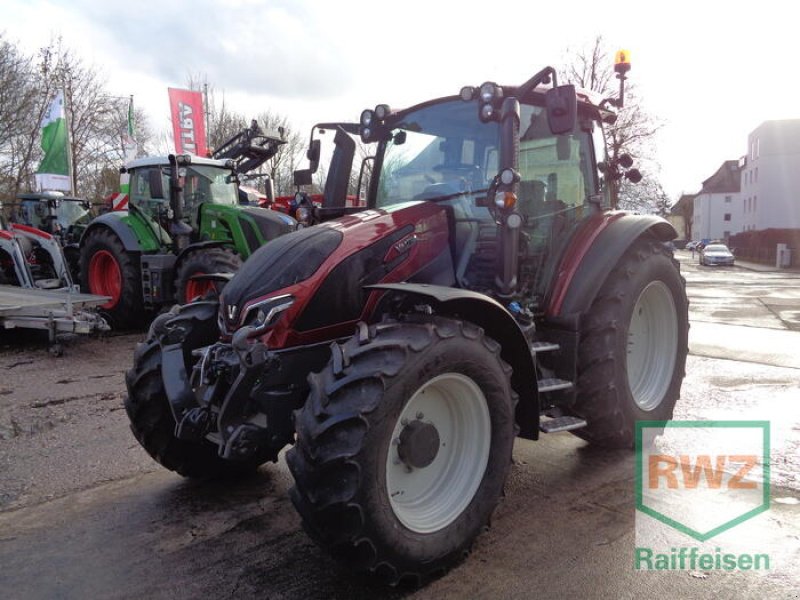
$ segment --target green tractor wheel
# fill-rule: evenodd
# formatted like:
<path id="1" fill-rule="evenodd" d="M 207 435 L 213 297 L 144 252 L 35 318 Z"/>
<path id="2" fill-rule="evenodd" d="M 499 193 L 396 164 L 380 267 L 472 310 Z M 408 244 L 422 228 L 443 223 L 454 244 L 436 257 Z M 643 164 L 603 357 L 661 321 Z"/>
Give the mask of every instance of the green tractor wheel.
<path id="1" fill-rule="evenodd" d="M 110 297 L 109 301 L 100 306 L 100 310 L 111 322 L 114 328 L 124 329 L 137 326 L 143 316 L 141 278 L 137 259 L 127 252 L 115 234 L 107 229 L 99 228 L 89 233 L 81 249 L 80 262 L 82 291 L 93 294 Z"/>
<path id="2" fill-rule="evenodd" d="M 183 304 L 207 297 L 210 294 L 217 297 L 221 290 L 221 282 L 217 281 L 191 279 L 195 275 L 229 274 L 237 272 L 242 264 L 240 257 L 228 249 L 217 247 L 200 249 L 191 252 L 180 262 L 175 275 L 176 287 L 175 296 L 178 303 Z"/>

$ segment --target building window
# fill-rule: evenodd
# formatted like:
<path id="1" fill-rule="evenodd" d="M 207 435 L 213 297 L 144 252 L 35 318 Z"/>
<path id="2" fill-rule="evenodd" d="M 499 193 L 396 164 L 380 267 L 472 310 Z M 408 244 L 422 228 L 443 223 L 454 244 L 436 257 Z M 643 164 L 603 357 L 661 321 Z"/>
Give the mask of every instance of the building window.
<path id="1" fill-rule="evenodd" d="M 725 196 L 725 203 L 731 203 L 732 199 L 731 200 L 731 196 Z"/>
<path id="2" fill-rule="evenodd" d="M 754 180 L 757 184 L 758 178 L 758 168 L 756 167 L 754 174 L 755 178 Z"/>
<path id="3" fill-rule="evenodd" d="M 724 231 L 723 236 L 726 240 L 730 238 L 730 231 Z"/>
<path id="4" fill-rule="evenodd" d="M 753 199 L 753 208 L 752 206 L 753 211 L 755 211 L 757 206 L 757 196 L 754 196 Z"/>
<path id="5" fill-rule="evenodd" d="M 729 213 L 725 213 L 724 216 L 724 221 L 728 222 L 731 221 L 731 214 Z"/>

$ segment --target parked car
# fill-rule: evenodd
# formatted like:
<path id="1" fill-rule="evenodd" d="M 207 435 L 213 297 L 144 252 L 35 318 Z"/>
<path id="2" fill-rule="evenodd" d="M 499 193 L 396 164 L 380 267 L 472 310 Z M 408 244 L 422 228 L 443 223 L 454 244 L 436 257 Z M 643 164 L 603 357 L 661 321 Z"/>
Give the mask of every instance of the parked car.
<path id="1" fill-rule="evenodd" d="M 733 254 L 725 244 L 709 244 L 702 249 L 699 260 L 701 265 L 710 266 L 718 265 L 733 266 L 734 264 L 735 258 Z"/>
<path id="2" fill-rule="evenodd" d="M 694 241 L 690 241 L 686 243 L 685 248 L 686 250 L 691 251 L 696 250 L 700 242 L 696 240 Z"/>

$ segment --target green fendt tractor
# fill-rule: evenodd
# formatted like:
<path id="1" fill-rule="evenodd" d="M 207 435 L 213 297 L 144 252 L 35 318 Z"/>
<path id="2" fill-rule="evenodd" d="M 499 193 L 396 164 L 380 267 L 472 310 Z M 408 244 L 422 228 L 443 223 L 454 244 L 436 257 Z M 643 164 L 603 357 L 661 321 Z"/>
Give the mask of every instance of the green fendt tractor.
<path id="1" fill-rule="evenodd" d="M 236 162 L 232 159 L 217 160 L 185 155 L 136 159 L 121 170 L 130 176 L 129 197 L 122 204 L 123 210 L 114 210 L 93 220 L 80 240 L 80 258 L 81 284 L 84 291 L 112 298 L 100 309 L 115 328 L 136 327 L 146 315 L 174 302 L 185 303 L 217 289 L 226 281 L 224 275 L 236 272 L 246 258 L 264 243 L 296 228 L 296 221 L 278 212 L 239 204 Z M 264 149 L 265 156 L 278 147 Z"/>

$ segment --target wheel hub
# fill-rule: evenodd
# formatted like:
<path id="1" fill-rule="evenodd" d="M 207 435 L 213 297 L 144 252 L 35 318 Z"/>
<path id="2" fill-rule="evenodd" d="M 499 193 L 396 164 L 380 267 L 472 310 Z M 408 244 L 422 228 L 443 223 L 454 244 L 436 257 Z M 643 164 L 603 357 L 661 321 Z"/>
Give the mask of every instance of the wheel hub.
<path id="1" fill-rule="evenodd" d="M 401 460 L 410 467 L 421 469 L 430 465 L 436 458 L 440 445 L 440 439 L 438 431 L 434 425 L 419 420 L 415 420 L 405 425 L 399 436 L 398 454 Z"/>

